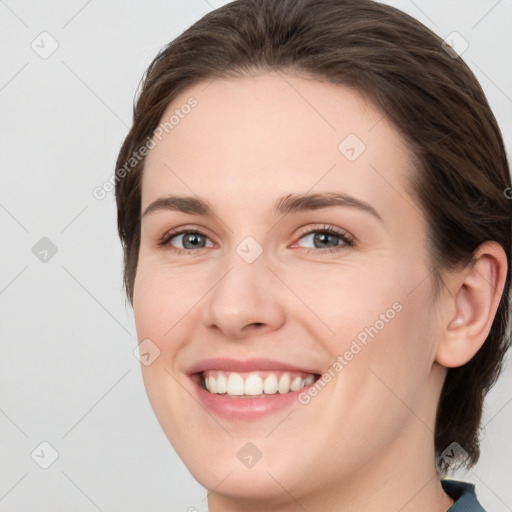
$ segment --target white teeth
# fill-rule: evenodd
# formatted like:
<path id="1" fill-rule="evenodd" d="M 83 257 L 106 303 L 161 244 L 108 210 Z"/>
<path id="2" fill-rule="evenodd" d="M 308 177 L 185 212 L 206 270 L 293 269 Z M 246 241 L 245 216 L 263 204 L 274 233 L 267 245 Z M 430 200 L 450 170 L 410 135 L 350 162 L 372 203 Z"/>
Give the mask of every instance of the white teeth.
<path id="1" fill-rule="evenodd" d="M 306 386 L 311 385 L 314 381 L 314 376 L 312 375 L 308 375 L 305 380 L 305 384 Z"/>
<path id="2" fill-rule="evenodd" d="M 208 371 L 203 374 L 205 387 L 210 393 L 219 394 L 226 394 L 229 396 L 259 396 L 275 394 L 278 392 L 284 394 L 293 391 L 297 391 L 312 384 L 315 380 L 315 376 L 311 374 L 305 374 L 298 372 L 281 372 L 265 371 L 242 374 L 235 372 Z"/>
<path id="3" fill-rule="evenodd" d="M 263 390 L 265 394 L 274 394 L 277 392 L 278 388 L 278 383 L 277 378 L 275 374 L 270 374 L 265 378 L 263 386 Z"/>
<path id="4" fill-rule="evenodd" d="M 209 376 L 208 379 L 208 385 L 209 383 L 208 389 L 213 393 L 217 393 L 217 382 L 216 380 L 213 376 Z"/>
<path id="5" fill-rule="evenodd" d="M 290 390 L 292 391 L 296 391 L 302 388 L 304 384 L 302 383 L 304 383 L 303 379 L 300 378 L 302 377 L 295 377 L 291 382 L 290 386 Z"/>
<path id="6" fill-rule="evenodd" d="M 235 373 L 231 373 L 227 381 L 227 393 L 230 395 L 234 395 L 238 396 L 244 394 L 244 381 L 240 374 Z M 214 393 L 216 391 L 211 391 Z"/>
<path id="7" fill-rule="evenodd" d="M 217 384 L 216 393 L 222 394 L 227 392 L 227 379 L 225 375 L 223 374 L 219 374 L 217 378 Z"/>
<path id="8" fill-rule="evenodd" d="M 263 384 L 262 380 L 259 376 L 255 374 L 250 374 L 245 381 L 244 391 L 246 395 L 258 395 L 262 394 L 263 390 Z"/>
<path id="9" fill-rule="evenodd" d="M 289 374 L 286 373 L 282 375 L 278 385 L 278 392 L 281 394 L 287 393 L 290 389 L 290 378 Z"/>

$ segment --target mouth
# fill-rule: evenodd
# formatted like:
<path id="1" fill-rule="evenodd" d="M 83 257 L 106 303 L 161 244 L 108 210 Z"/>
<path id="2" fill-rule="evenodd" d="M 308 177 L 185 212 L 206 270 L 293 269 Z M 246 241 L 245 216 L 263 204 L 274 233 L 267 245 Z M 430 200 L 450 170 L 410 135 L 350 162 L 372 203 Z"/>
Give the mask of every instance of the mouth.
<path id="1" fill-rule="evenodd" d="M 254 359 L 246 362 L 223 359 L 214 359 L 201 362 L 191 367 L 187 373 L 192 382 L 196 396 L 205 408 L 215 415 L 231 420 L 255 420 L 292 406 L 298 402 L 299 395 L 315 384 L 321 376 L 319 372 L 262 359 L 258 360 Z"/>
<path id="2" fill-rule="evenodd" d="M 320 378 L 320 374 L 294 371 L 272 371 L 264 370 L 248 372 L 232 372 L 217 370 L 209 370 L 196 373 L 191 376 L 195 383 L 202 389 L 211 394 L 218 395 L 230 399 L 254 399 L 299 392 L 303 389 L 313 384 Z"/>

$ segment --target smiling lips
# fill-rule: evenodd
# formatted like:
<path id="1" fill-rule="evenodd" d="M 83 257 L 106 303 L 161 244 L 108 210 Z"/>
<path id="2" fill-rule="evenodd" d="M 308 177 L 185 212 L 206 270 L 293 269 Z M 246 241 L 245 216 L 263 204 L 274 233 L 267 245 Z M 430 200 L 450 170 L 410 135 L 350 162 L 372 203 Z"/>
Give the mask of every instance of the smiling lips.
<path id="1" fill-rule="evenodd" d="M 320 376 L 320 370 L 300 368 L 276 361 L 265 359 L 254 359 L 243 361 L 221 358 L 202 360 L 188 369 L 187 373 L 194 384 L 195 391 L 202 404 L 212 412 L 222 417 L 234 420 L 253 420 L 296 403 L 299 392 L 304 388 L 313 384 Z"/>

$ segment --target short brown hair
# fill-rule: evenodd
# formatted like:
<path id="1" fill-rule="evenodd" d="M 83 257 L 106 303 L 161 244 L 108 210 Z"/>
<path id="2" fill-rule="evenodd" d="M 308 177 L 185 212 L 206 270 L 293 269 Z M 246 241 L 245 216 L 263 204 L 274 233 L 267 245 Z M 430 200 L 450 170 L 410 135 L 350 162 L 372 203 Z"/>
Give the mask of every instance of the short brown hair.
<path id="1" fill-rule="evenodd" d="M 435 447 L 438 466 L 444 473 L 449 467 L 440 455 L 454 440 L 469 454 L 464 464 L 469 468 L 477 462 L 480 453 L 478 434 L 484 398 L 500 373 L 504 355 L 511 343 L 508 331 L 511 239 L 511 203 L 503 193 L 510 185 L 509 167 L 500 130 L 478 81 L 462 59 L 444 48 L 441 39 L 418 21 L 395 8 L 367 0 L 237 0 L 207 14 L 160 51 L 146 71 L 139 96 L 135 103 L 133 124 L 121 148 L 116 165 L 116 197 L 118 213 L 118 228 L 124 251 L 124 283 L 131 305 L 140 241 L 142 158 L 128 174 L 118 172 L 156 129 L 166 108 L 178 94 L 199 81 L 221 77 L 247 76 L 254 71 L 289 70 L 357 89 L 371 99 L 384 111 L 408 144 L 417 161 L 412 187 L 429 225 L 429 247 L 437 291 L 441 280 L 439 270 L 468 264 L 480 244 L 488 240 L 498 241 L 506 253 L 508 267 L 504 291 L 488 338 L 473 359 L 463 366 L 448 370 L 438 406 L 435 429 Z"/>

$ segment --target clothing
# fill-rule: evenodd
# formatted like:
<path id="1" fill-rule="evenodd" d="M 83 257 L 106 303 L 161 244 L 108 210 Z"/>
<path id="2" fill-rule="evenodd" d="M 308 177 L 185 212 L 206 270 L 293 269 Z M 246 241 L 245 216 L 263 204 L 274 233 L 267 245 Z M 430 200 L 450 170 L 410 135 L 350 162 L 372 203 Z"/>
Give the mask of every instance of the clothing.
<path id="1" fill-rule="evenodd" d="M 486 512 L 480 504 L 477 499 L 475 491 L 475 485 L 473 484 L 455 480 L 445 479 L 441 479 L 441 484 L 445 492 L 456 502 L 449 508 L 447 512 Z"/>

